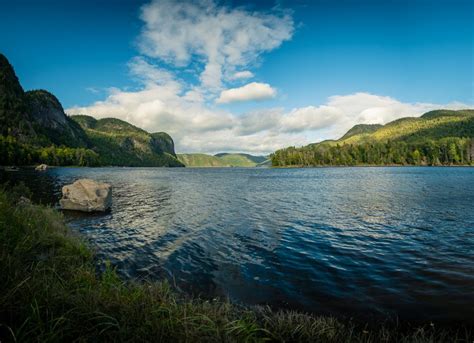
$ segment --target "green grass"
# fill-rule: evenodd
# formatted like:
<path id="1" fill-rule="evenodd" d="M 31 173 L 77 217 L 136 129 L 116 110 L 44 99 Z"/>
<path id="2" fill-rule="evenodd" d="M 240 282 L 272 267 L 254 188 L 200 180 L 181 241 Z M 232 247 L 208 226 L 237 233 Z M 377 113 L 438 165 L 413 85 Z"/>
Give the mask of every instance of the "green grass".
<path id="1" fill-rule="evenodd" d="M 101 274 L 96 270 L 94 256 L 90 248 L 64 224 L 61 214 L 51 208 L 35 205 L 19 203 L 19 195 L 26 193 L 22 190 L 7 192 L 1 189 L 0 197 L 0 341 L 26 342 L 105 342 L 109 341 L 126 342 L 136 341 L 171 342 L 262 342 L 267 341 L 290 342 L 379 342 L 383 341 L 420 342 L 472 341 L 471 333 L 460 328 L 454 328 L 448 331 L 428 325 L 418 328 L 399 330 L 395 327 L 388 329 L 378 326 L 374 328 L 341 321 L 334 318 L 284 311 L 273 311 L 267 308 L 249 308 L 238 306 L 222 300 L 191 299 L 177 293 L 165 282 L 139 282 L 121 280 L 110 265 Z"/>

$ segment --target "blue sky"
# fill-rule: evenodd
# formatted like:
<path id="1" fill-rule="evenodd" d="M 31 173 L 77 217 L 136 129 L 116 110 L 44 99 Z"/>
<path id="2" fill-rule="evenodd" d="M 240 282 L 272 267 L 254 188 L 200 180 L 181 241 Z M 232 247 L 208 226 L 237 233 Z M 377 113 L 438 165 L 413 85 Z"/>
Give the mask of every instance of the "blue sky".
<path id="1" fill-rule="evenodd" d="M 279 147 L 303 144 L 337 135 L 358 122 L 386 122 L 401 116 L 421 114 L 422 110 L 440 107 L 464 108 L 474 103 L 473 84 L 474 6 L 471 0 L 453 1 L 404 0 L 378 1 L 335 0 L 297 1 L 203 1 L 199 4 L 181 1 L 46 1 L 0 0 L 0 49 L 11 61 L 25 89 L 44 88 L 54 93 L 71 113 L 86 112 L 98 117 L 114 116 L 127 120 L 150 131 L 165 129 L 174 136 L 179 150 L 211 152 L 236 149 L 263 154 Z M 194 36 L 194 41 L 173 39 L 173 32 L 162 33 L 169 16 L 178 6 L 184 14 L 181 19 L 171 18 L 190 35 L 202 29 L 202 36 Z M 236 44 L 237 37 L 228 38 L 225 34 L 213 45 L 207 44 L 228 27 L 246 37 Z M 244 56 L 223 51 L 228 47 L 241 48 L 249 53 Z M 231 76 L 240 71 L 250 71 L 253 77 L 237 79 Z M 219 18 L 214 26 L 203 26 L 211 18 Z M 201 26 L 192 27 L 193 21 L 200 21 L 200 16 L 204 18 Z M 194 89 L 192 102 L 184 95 Z M 210 71 L 221 70 L 220 74 L 205 73 L 206 65 Z"/>

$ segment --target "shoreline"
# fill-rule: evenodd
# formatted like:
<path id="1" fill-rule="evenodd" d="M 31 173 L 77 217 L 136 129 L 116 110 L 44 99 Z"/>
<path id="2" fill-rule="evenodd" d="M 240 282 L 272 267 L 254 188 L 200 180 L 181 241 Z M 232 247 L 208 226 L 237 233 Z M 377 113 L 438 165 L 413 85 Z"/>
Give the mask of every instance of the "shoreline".
<path id="1" fill-rule="evenodd" d="M 181 168 L 190 169 L 240 169 L 308 169 L 331 168 L 414 168 L 418 167 L 425 168 L 469 168 L 474 167 L 474 164 L 440 165 L 398 165 L 393 165 L 318 165 L 314 166 L 296 165 L 275 166 L 261 167 L 233 167 L 211 166 L 190 166 L 192 167 L 185 166 L 181 167 L 153 166 L 83 166 L 68 165 L 66 166 L 52 165 L 48 165 L 48 168 L 85 168 L 89 169 L 104 168 L 145 168 L 168 169 L 183 169 Z M 20 169 L 33 169 L 38 165 L 21 165 L 13 167 Z M 11 166 L 4 166 L 0 165 L 0 170 L 4 171 Z"/>
<path id="2" fill-rule="evenodd" d="M 28 340 L 27 337 L 35 337 L 39 340 L 50 340 L 54 337 L 58 340 L 89 340 L 94 337 L 103 340 L 126 341 L 130 339 L 149 341 L 264 341 L 293 341 L 308 342 L 316 340 L 332 342 L 353 341 L 400 341 L 441 342 L 450 340 L 469 341 L 473 336 L 474 323 L 421 323 L 392 320 L 372 322 L 350 318 L 345 319 L 288 310 L 273 310 L 268 307 L 253 307 L 231 303 L 227 300 L 194 298 L 175 292 L 166 281 L 151 282 L 121 279 L 109 263 L 104 272 L 97 272 L 93 252 L 80 236 L 67 227 L 60 212 L 48 207 L 26 203 L 19 203 L 18 194 L 23 194 L 21 190 L 6 191 L 0 189 L 0 213 L 3 219 L 0 224 L 2 280 L 0 298 L 0 339 Z"/>
<path id="3" fill-rule="evenodd" d="M 410 164 L 404 165 L 395 164 L 381 165 L 373 164 L 375 165 L 366 164 L 368 165 L 315 165 L 313 166 L 299 165 L 272 166 L 268 168 L 282 169 L 286 169 L 299 168 L 303 169 L 307 168 L 311 169 L 312 168 L 367 168 L 381 168 L 385 167 L 390 168 L 402 168 L 406 167 L 410 168 L 415 167 L 432 168 L 443 167 L 441 168 L 460 167 L 474 167 L 474 164 L 467 164 L 445 165 L 414 165 Z"/>

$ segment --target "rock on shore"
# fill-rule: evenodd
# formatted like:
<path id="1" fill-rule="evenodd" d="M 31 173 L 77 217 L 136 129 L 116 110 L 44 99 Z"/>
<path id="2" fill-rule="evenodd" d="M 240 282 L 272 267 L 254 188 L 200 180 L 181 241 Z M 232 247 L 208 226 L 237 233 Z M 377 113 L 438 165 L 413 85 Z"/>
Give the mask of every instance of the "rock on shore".
<path id="1" fill-rule="evenodd" d="M 65 210 L 73 210 L 87 212 L 105 211 L 110 209 L 112 201 L 112 186 L 106 183 L 100 183 L 90 179 L 80 179 L 69 185 L 65 185 L 62 189 L 63 198 L 60 201 L 61 208 Z"/>

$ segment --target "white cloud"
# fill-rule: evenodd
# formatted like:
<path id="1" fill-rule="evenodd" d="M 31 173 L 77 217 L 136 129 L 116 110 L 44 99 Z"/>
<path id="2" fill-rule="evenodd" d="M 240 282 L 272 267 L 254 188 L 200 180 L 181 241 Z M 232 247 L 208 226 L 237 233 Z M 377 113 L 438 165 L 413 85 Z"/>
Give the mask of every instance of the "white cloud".
<path id="1" fill-rule="evenodd" d="M 239 117 L 238 125 L 236 128 L 236 134 L 240 136 L 245 136 L 254 134 L 260 132 L 273 129 L 279 126 L 278 123 L 279 123 L 284 112 L 284 108 L 273 108 L 271 109 L 266 109 L 257 111 L 253 111 L 245 114 Z"/>
<path id="2" fill-rule="evenodd" d="M 203 102 L 201 93 L 194 89 L 185 90 L 184 85 L 173 78 L 173 75 L 141 59 L 137 59 L 130 62 L 131 73 L 138 76 L 142 84 L 142 89 L 135 91 L 127 91 L 114 88 L 109 90 L 109 94 L 105 100 L 96 102 L 92 105 L 83 107 L 77 106 L 66 110 L 70 114 L 88 114 L 97 118 L 114 117 L 127 121 L 150 132 L 161 131 L 166 131 L 178 140 L 191 132 L 195 134 L 210 131 L 221 130 L 232 127 L 234 118 L 231 114 L 220 110 L 208 108 Z"/>
<path id="3" fill-rule="evenodd" d="M 474 106 L 455 102 L 445 104 L 423 103 L 403 103 L 391 97 L 360 92 L 348 95 L 338 95 L 329 97 L 327 104 L 328 107 L 339 109 L 344 115 L 337 121 L 337 126 L 334 126 L 332 133 L 335 137 L 342 135 L 355 124 L 365 123 L 366 124 L 384 124 L 397 119 L 409 116 L 419 116 L 428 111 L 441 108 L 450 109 L 459 109 L 468 108 Z"/>
<path id="4" fill-rule="evenodd" d="M 293 19 L 288 13 L 282 12 L 265 13 L 248 11 L 242 8 L 230 8 L 223 6 L 218 6 L 213 0 L 186 1 L 155 0 L 141 8 L 141 18 L 145 24 L 139 40 L 139 47 L 142 54 L 154 58 L 158 58 L 174 66 L 183 67 L 189 65 L 191 61 L 200 61 L 203 66 L 200 77 L 201 85 L 208 90 L 221 88 L 223 79 L 231 79 L 235 74 L 236 67 L 244 67 L 254 63 L 262 53 L 275 49 L 283 42 L 290 39 L 294 31 Z"/>
<path id="5" fill-rule="evenodd" d="M 87 113 L 99 118 L 114 116 L 127 121 L 150 132 L 163 131 L 169 132 L 175 141 L 177 152 L 204 152 L 213 153 L 227 151 L 238 151 L 262 154 L 271 152 L 287 146 L 299 146 L 331 138 L 338 138 L 354 125 L 361 123 L 385 123 L 405 116 L 418 116 L 430 110 L 443 108 L 448 109 L 472 108 L 474 106 L 455 102 L 446 104 L 418 103 L 404 103 L 390 97 L 364 93 L 331 96 L 325 103 L 318 106 L 309 106 L 286 111 L 282 108 L 265 109 L 248 113 L 240 116 L 187 99 L 187 93 L 181 95 L 171 80 L 171 86 L 152 84 L 147 84 L 141 91 L 131 92 L 112 89 L 106 99 L 85 107 L 76 107 L 66 110 L 70 114 Z"/>
<path id="6" fill-rule="evenodd" d="M 91 93 L 96 94 L 100 93 L 100 90 L 98 88 L 94 87 L 86 87 L 86 90 Z"/>
<path id="7" fill-rule="evenodd" d="M 264 154 L 291 145 L 299 146 L 329 138 L 338 138 L 354 125 L 361 123 L 384 123 L 406 116 L 418 116 L 432 109 L 444 108 L 459 109 L 474 106 L 457 103 L 442 104 L 420 103 L 405 103 L 391 97 L 365 93 L 330 96 L 325 102 L 287 110 L 283 108 L 269 108 L 238 115 L 220 108 L 214 103 L 229 103 L 235 101 L 258 100 L 274 97 L 277 91 L 266 83 L 253 82 L 238 88 L 223 90 L 230 81 L 247 79 L 254 76 L 249 69 L 256 64 L 262 53 L 275 49 L 283 42 L 291 38 L 293 31 L 293 21 L 289 13 L 279 12 L 267 13 L 251 12 L 244 9 L 219 6 L 213 0 L 187 1 L 156 0 L 142 7 L 140 15 L 145 24 L 138 42 L 141 55 L 134 58 L 128 64 L 131 76 L 140 83 L 140 87 L 133 91 L 122 89 L 110 88 L 105 99 L 86 106 L 77 106 L 66 110 L 70 114 L 89 114 L 98 118 L 115 117 L 129 122 L 150 132 L 166 131 L 174 138 L 177 152 L 209 152 L 238 151 Z M 197 82 L 185 81 L 177 76 L 191 71 L 197 76 Z"/>
<path id="8" fill-rule="evenodd" d="M 216 99 L 216 103 L 220 103 L 221 104 L 226 103 L 248 101 L 254 100 L 257 101 L 263 100 L 275 97 L 277 92 L 269 84 L 253 82 L 238 88 L 234 88 L 222 91 L 218 99 Z"/>
<path id="9" fill-rule="evenodd" d="M 180 83 L 176 81 L 174 74 L 168 70 L 157 66 L 152 64 L 146 60 L 142 57 L 137 56 L 132 59 L 128 64 L 129 70 L 131 75 L 137 78 L 146 84 L 158 84 L 162 85 L 166 84 L 169 85 L 173 84 L 176 89 L 181 89 Z"/>
<path id="10" fill-rule="evenodd" d="M 231 78 L 236 79 L 246 79 L 251 78 L 255 75 L 252 72 L 247 70 L 248 71 L 242 71 L 234 73 L 233 77 Z"/>
<path id="11" fill-rule="evenodd" d="M 294 109 L 284 116 L 283 115 L 280 123 L 282 131 L 291 132 L 297 132 L 327 128 L 337 123 L 343 116 L 343 113 L 340 108 L 323 105 L 318 107 L 310 106 Z"/>

